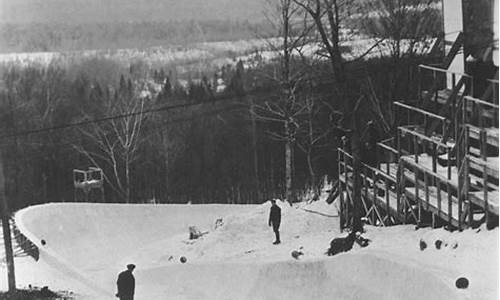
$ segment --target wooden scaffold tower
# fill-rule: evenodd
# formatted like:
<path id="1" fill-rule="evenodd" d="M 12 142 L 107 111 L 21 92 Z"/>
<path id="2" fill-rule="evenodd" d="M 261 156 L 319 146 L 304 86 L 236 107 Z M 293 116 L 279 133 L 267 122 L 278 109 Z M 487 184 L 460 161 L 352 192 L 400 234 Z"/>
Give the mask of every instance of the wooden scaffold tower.
<path id="1" fill-rule="evenodd" d="M 355 200 L 361 203 L 359 214 L 371 224 L 381 226 L 412 223 L 421 226 L 442 226 L 460 230 L 485 224 L 489 228 L 498 226 L 499 204 L 499 117 L 498 70 L 494 78 L 478 80 L 470 74 L 450 70 L 446 61 L 441 67 L 419 65 L 420 94 L 418 99 L 393 102 L 395 119 L 394 136 L 376 143 L 376 163 L 361 162 L 361 167 L 356 171 L 354 156 L 345 143 L 338 151 L 338 158 L 341 229 L 350 227 L 356 213 L 354 208 Z M 361 178 L 357 188 L 355 182 L 356 175 Z M 459 35 L 455 43 L 462 43 Z M 356 188 L 360 196 L 355 198 Z M 482 86 L 481 91 L 476 84 Z"/>

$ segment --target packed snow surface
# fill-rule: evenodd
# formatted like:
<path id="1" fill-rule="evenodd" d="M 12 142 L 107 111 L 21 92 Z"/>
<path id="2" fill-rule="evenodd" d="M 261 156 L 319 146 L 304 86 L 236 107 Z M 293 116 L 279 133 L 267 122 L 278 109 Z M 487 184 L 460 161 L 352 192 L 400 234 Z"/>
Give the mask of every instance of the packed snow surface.
<path id="1" fill-rule="evenodd" d="M 140 205 L 108 204 L 49 204 L 30 207 L 16 213 L 16 221 L 21 231 L 40 248 L 40 260 L 36 263 L 25 258 L 16 260 L 19 285 L 49 285 L 50 289 L 75 291 L 77 299 L 113 299 L 116 288 L 116 276 L 129 263 L 136 264 L 136 299 L 345 299 L 496 299 L 498 295 L 498 229 L 488 231 L 484 228 L 451 233 L 441 229 L 416 229 L 412 225 L 385 227 L 365 226 L 366 231 L 363 236 L 373 241 L 366 249 L 355 245 L 352 251 L 332 257 L 324 256 L 332 238 L 347 235 L 339 232 L 336 205 L 320 201 L 290 205 L 279 201 L 282 210 L 281 245 L 273 245 L 274 234 L 268 225 L 269 202 L 259 205 Z M 468 290 L 460 290 L 455 287 L 457 277 L 467 277 L 470 283 Z M 196 226 L 205 235 L 195 240 L 189 240 L 189 226 Z M 289 254 L 294 250 L 300 250 L 305 254 L 296 260 Z M 421 239 L 428 247 L 421 252 L 419 245 Z M 442 248 L 436 249 L 435 240 L 442 240 Z M 182 255 L 188 259 L 183 265 L 179 260 Z M 3 265 L 0 273 L 6 273 Z"/>

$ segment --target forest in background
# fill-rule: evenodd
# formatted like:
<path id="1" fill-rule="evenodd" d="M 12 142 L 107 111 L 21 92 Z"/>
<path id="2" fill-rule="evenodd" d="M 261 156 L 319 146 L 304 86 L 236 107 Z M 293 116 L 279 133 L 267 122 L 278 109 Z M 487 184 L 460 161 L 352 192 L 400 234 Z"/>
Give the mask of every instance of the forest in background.
<path id="1" fill-rule="evenodd" d="M 124 202 L 129 187 L 129 202 L 141 202 L 154 198 L 161 203 L 228 203 L 251 203 L 271 197 L 283 197 L 285 189 L 283 181 L 284 161 L 282 146 L 284 142 L 269 135 L 280 126 L 264 120 L 255 120 L 250 112 L 252 103 L 261 104 L 275 94 L 276 87 L 266 80 L 264 69 L 244 70 L 241 64 L 224 66 L 213 79 L 206 75 L 200 80 L 191 80 L 186 88 L 178 83 L 174 73 L 163 69 L 147 70 L 148 79 L 162 86 L 155 96 L 140 97 L 141 92 L 148 88 L 144 78 L 137 76 L 144 73 L 130 70 L 105 59 L 90 59 L 67 67 L 55 64 L 46 67 L 34 66 L 23 68 L 12 66 L 2 73 L 3 85 L 0 95 L 1 123 L 4 135 L 2 142 L 7 184 L 7 195 L 15 209 L 32 204 L 75 200 L 72 170 L 97 166 L 103 169 L 109 180 L 105 186 L 105 199 L 109 202 Z M 318 104 L 314 120 L 315 131 L 326 133 L 311 155 L 312 163 L 309 167 L 307 153 L 296 144 L 294 148 L 294 188 L 298 194 L 319 181 L 323 175 L 336 176 L 336 147 L 340 146 L 341 132 L 337 127 L 339 121 L 331 110 Z M 416 95 L 417 64 L 427 60 L 421 56 L 403 60 L 396 67 L 390 58 L 377 58 L 363 63 L 363 71 L 355 66 L 357 76 L 362 72 L 371 82 L 373 93 L 383 96 L 391 89 L 391 98 L 406 98 L 411 90 Z M 138 122 L 139 118 L 129 117 L 111 124 L 107 122 L 63 129 L 8 137 L 22 132 L 139 111 L 155 111 L 140 115 L 141 129 L 137 137 L 125 130 L 126 122 Z M 328 77 L 328 64 L 320 61 L 316 66 L 314 96 L 325 101 L 331 101 L 331 81 Z M 367 98 L 360 107 L 361 124 L 377 117 L 377 108 Z M 379 105 L 390 114 L 390 102 L 384 97 Z M 126 179 L 124 158 L 129 155 L 130 178 Z M 222 92 L 216 90 L 217 83 L 221 80 L 228 84 Z M 120 138 L 132 138 L 132 145 L 120 144 Z M 303 132 L 297 135 L 298 143 L 307 139 L 307 133 Z M 186 107 L 163 110 L 163 108 L 188 103 Z M 107 141 L 117 147 L 112 150 L 102 145 Z M 116 166 L 112 162 L 111 151 L 117 161 Z M 101 198 L 91 196 L 96 202 Z M 80 193 L 76 200 L 83 199 Z M 268 63 L 264 68 L 272 68 Z"/>
<path id="2" fill-rule="evenodd" d="M 392 13 L 375 16 L 378 31 L 370 33 L 364 26 L 373 26 L 370 22 L 357 22 L 359 28 L 351 28 L 351 32 L 360 32 L 390 44 L 385 55 L 347 59 L 341 57 L 346 49 L 340 43 L 344 24 L 349 24 L 346 10 L 335 19 L 316 19 L 319 15 L 307 2 L 280 0 L 274 9 L 277 16 L 271 19 L 281 45 L 269 45 L 278 55 L 268 59 L 256 55 L 256 61 L 250 66 L 242 62 L 225 65 L 202 74 L 178 74 L 176 65 L 162 66 L 136 62 L 123 63 L 102 57 L 83 57 L 79 60 L 58 59 L 47 65 L 24 65 L 8 64 L 1 67 L 0 117 L 8 199 L 13 209 L 44 202 L 73 201 L 75 197 L 72 174 L 74 168 L 85 169 L 91 166 L 101 167 L 106 175 L 105 202 L 142 202 L 153 198 L 162 203 L 258 203 L 272 197 L 281 197 L 290 200 L 310 187 L 316 187 L 324 174 L 335 178 L 337 163 L 336 151 L 342 136 L 354 131 L 363 140 L 366 125 L 370 120 L 374 123 L 380 138 L 390 136 L 394 117 L 391 110 L 392 101 L 418 97 L 418 64 L 438 62 L 440 58 L 419 54 L 418 48 L 440 36 L 440 19 L 424 10 L 396 6 L 392 0 L 380 0 L 385 6 L 377 7 Z M 313 55 L 303 55 L 303 50 L 312 44 L 320 45 Z M 84 125 L 36 132 L 40 128 L 62 127 L 76 122 Z M 302 18 L 314 26 L 289 25 Z M 100 122 L 91 121 L 109 116 L 127 116 Z M 338 1 L 330 1 L 332 6 L 318 7 L 328 13 Z M 307 13 L 291 16 L 302 7 Z M 337 28 L 325 33 L 324 28 Z M 365 11 L 374 11 L 370 4 Z"/>

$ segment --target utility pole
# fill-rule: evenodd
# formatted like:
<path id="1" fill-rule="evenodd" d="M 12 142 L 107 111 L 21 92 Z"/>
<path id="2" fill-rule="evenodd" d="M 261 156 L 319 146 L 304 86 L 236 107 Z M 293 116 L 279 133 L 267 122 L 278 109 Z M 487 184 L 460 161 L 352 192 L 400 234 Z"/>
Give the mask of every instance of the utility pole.
<path id="1" fill-rule="evenodd" d="M 7 264 L 8 278 L 8 284 L 9 292 L 14 292 L 16 289 L 14 261 L 11 235 L 9 218 L 10 216 L 6 197 L 5 196 L 5 180 L 3 168 L 2 157 L 0 152 L 0 210 L 2 225 L 5 250 Z"/>

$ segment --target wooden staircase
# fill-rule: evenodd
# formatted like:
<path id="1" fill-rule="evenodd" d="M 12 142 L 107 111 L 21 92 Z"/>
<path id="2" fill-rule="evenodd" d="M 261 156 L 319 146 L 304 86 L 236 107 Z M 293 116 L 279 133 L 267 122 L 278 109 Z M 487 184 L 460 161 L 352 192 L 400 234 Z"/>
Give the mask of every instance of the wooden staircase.
<path id="1" fill-rule="evenodd" d="M 338 158 L 341 229 L 352 226 L 354 202 L 354 188 L 360 189 L 362 213 L 370 224 L 384 226 L 394 224 L 414 223 L 420 226 L 430 225 L 434 227 L 442 225 L 461 230 L 467 227 L 474 227 L 484 223 L 490 228 L 498 225 L 499 205 L 499 171 L 498 80 L 489 80 L 495 93 L 489 93 L 489 99 L 476 99 L 471 96 L 473 91 L 472 76 L 434 67 L 419 66 L 435 73 L 434 80 L 430 85 L 431 90 L 422 91 L 423 97 L 417 101 L 394 102 L 395 124 L 395 137 L 377 143 L 377 163 L 360 161 L 359 176 L 361 185 L 354 187 L 354 157 L 349 153 L 347 144 L 338 149 Z M 452 84 L 450 89 L 440 84 L 444 77 Z"/>

